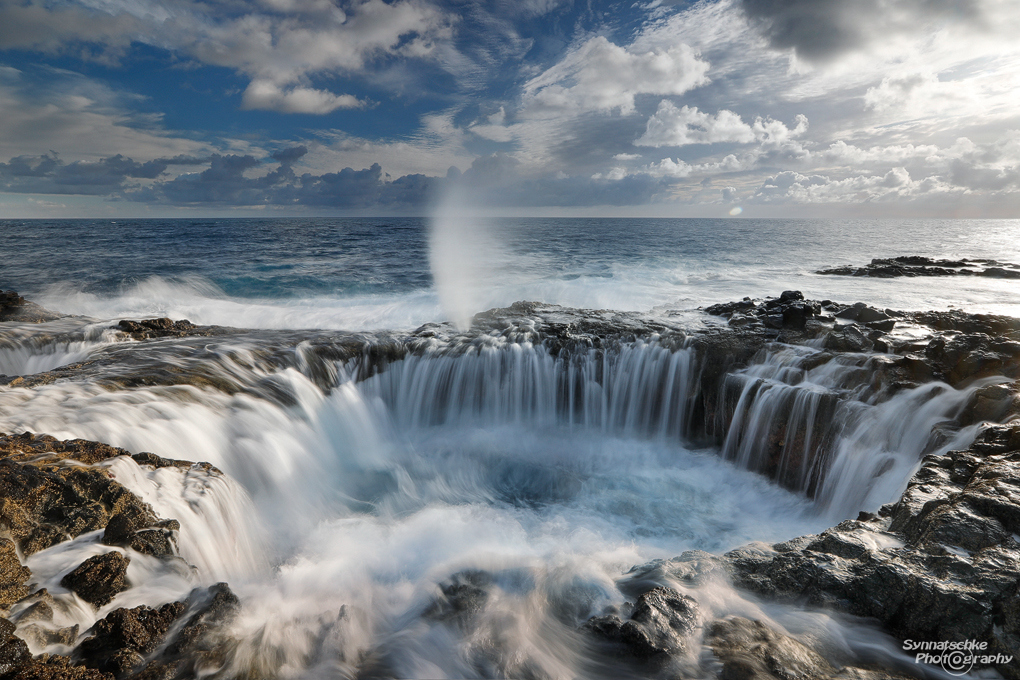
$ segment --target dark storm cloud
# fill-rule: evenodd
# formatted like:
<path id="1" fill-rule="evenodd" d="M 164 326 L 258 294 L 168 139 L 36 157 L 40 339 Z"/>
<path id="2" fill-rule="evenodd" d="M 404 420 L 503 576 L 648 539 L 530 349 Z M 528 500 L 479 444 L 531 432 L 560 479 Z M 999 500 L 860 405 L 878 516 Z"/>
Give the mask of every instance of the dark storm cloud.
<path id="1" fill-rule="evenodd" d="M 638 174 L 615 180 L 598 177 L 534 176 L 520 171 L 520 162 L 502 153 L 479 157 L 465 173 L 440 177 L 412 174 L 390 180 L 378 163 L 359 171 L 351 168 L 320 174 L 296 174 L 292 165 L 308 152 L 302 146 L 280 150 L 270 156 L 268 173 L 262 160 L 250 155 L 216 154 L 206 158 L 183 157 L 166 158 L 140 163 L 119 155 L 92 162 L 63 163 L 55 153 L 34 157 L 20 156 L 0 165 L 0 190 L 17 193 L 90 195 L 157 204 L 184 206 L 280 206 L 366 210 L 424 211 L 432 207 L 453 181 L 469 189 L 481 204 L 497 207 L 546 206 L 636 205 L 648 202 L 669 188 L 669 180 Z M 173 165 L 195 165 L 208 164 L 205 170 L 168 177 L 162 174 Z"/>
<path id="2" fill-rule="evenodd" d="M 751 22 L 768 40 L 771 46 L 778 49 L 793 48 L 800 57 L 813 61 L 825 61 L 850 51 L 862 48 L 891 34 L 919 32 L 928 28 L 933 21 L 948 20 L 979 24 L 982 17 L 978 0 L 821 0 L 739 0 L 739 5 Z"/>
<path id="3" fill-rule="evenodd" d="M 174 205 L 252 206 L 259 205 L 353 209 L 410 210 L 426 208 L 435 200 L 440 179 L 421 175 L 407 175 L 388 182 L 379 164 L 360 170 L 345 168 L 337 172 L 318 174 L 305 173 L 299 176 L 294 171 L 292 165 L 307 153 L 306 147 L 298 146 L 276 152 L 271 157 L 280 165 L 262 176 L 245 176 L 260 167 L 262 162 L 250 155 L 215 155 L 210 158 L 210 167 L 202 172 L 185 174 L 138 190 L 126 192 L 125 197 L 135 200 Z"/>
<path id="4" fill-rule="evenodd" d="M 0 188 L 8 192 L 54 194 L 106 195 L 120 189 L 128 179 L 155 179 L 171 165 L 202 163 L 203 159 L 184 157 L 157 159 L 143 163 L 136 162 L 119 154 L 93 162 L 81 161 L 65 164 L 55 152 L 40 156 L 20 156 L 13 158 L 7 163 L 0 163 Z"/>
<path id="5" fill-rule="evenodd" d="M 949 180 L 951 184 L 974 190 L 989 190 L 996 191 L 1013 187 L 1020 186 L 1020 167 L 988 167 L 974 162 L 969 159 L 955 159 L 949 165 Z"/>

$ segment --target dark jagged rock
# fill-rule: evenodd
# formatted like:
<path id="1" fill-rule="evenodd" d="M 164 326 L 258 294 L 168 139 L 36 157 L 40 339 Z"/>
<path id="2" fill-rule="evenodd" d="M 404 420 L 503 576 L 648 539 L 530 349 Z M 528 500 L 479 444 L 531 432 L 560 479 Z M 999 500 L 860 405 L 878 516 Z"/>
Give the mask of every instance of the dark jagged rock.
<path id="1" fill-rule="evenodd" d="M 130 560 L 119 552 L 113 551 L 89 558 L 61 579 L 61 586 L 69 589 L 97 608 L 109 603 L 117 594 L 127 589 L 126 571 Z"/>
<path id="2" fill-rule="evenodd" d="M 18 322 L 39 323 L 58 319 L 64 316 L 45 309 L 36 304 L 26 300 L 14 291 L 0 291 L 0 322 Z"/>
<path id="3" fill-rule="evenodd" d="M 988 640 L 990 652 L 1020 658 L 1020 544 L 1016 537 L 1020 532 L 1020 423 L 986 428 L 969 450 L 927 457 L 899 501 L 859 520 L 848 520 L 820 534 L 773 545 L 755 544 L 732 551 L 721 558 L 685 553 L 664 569 L 682 576 L 711 563 L 729 572 L 735 584 L 767 598 L 803 602 L 877 620 L 896 636 L 918 640 Z M 995 667 L 1007 678 L 1020 678 L 1020 666 L 1014 663 Z"/>
<path id="4" fill-rule="evenodd" d="M 936 259 L 920 256 L 902 256 L 889 259 L 873 259 L 870 264 L 859 267 L 842 266 L 819 270 L 817 274 L 847 276 L 864 276 L 881 278 L 954 276 L 958 275 L 1000 278 L 1020 278 L 1020 265 L 998 262 L 990 260 L 972 260 L 964 259 L 958 260 Z"/>
<path id="5" fill-rule="evenodd" d="M 33 660 L 17 667 L 6 675 L 0 674 L 0 680 L 115 680 L 112 674 L 80 666 L 72 665 L 71 661 L 66 657 L 58 655 L 51 655 L 46 658 Z"/>
<path id="6" fill-rule="evenodd" d="M 493 583 L 492 575 L 487 572 L 476 570 L 467 570 L 453 575 L 449 581 L 440 585 L 441 596 L 437 597 L 424 612 L 423 616 L 434 620 L 451 623 L 462 628 L 468 628 L 474 619 L 482 610 L 488 600 L 488 590 Z"/>
<path id="7" fill-rule="evenodd" d="M 112 478 L 108 470 L 89 465 L 129 452 L 103 444 L 81 440 L 59 441 L 52 437 L 24 433 L 20 435 L 0 435 L 0 526 L 8 532 L 26 556 L 82 533 L 105 528 L 112 517 L 119 515 L 132 518 L 133 526 L 148 527 L 164 532 L 171 530 L 172 525 L 162 523 L 149 506 Z M 127 546 L 137 544 L 150 554 L 172 554 L 161 548 L 163 538 L 155 534 L 147 537 L 122 536 Z M 65 465 L 66 460 L 77 461 L 86 465 Z"/>
<path id="8" fill-rule="evenodd" d="M 698 624 L 698 607 L 694 600 L 672 589 L 660 586 L 642 594 L 631 609 L 629 617 L 625 620 L 614 614 L 594 617 L 588 620 L 582 629 L 620 655 L 630 656 L 645 661 L 684 653 L 688 648 L 691 636 Z"/>
<path id="9" fill-rule="evenodd" d="M 130 505 L 119 512 L 111 516 L 104 532 L 102 541 L 105 545 L 129 547 L 136 551 L 156 557 L 177 555 L 176 533 L 181 527 L 177 520 L 160 520 L 147 506 Z"/>
<path id="10" fill-rule="evenodd" d="M 113 674 L 118 680 L 127 676 L 142 666 L 146 656 L 156 651 L 173 625 L 186 609 L 185 602 L 172 602 L 155 609 L 144 605 L 129 609 L 117 609 L 95 624 L 90 631 L 92 635 L 79 646 L 77 653 L 84 665 Z"/>
<path id="11" fill-rule="evenodd" d="M 222 632 L 235 618 L 240 609 L 240 602 L 226 583 L 220 583 L 205 589 L 197 589 L 190 594 L 186 607 L 187 611 L 193 612 L 183 626 L 173 634 L 169 641 L 163 640 L 164 648 L 157 656 L 131 676 L 136 680 L 171 680 L 209 676 L 228 662 L 233 641 Z"/>
<path id="12" fill-rule="evenodd" d="M 174 321 L 168 318 L 164 317 L 134 321 L 125 319 L 118 322 L 117 329 L 127 334 L 136 340 L 169 337 L 183 337 L 196 334 L 202 334 L 204 330 L 187 320 Z"/>
<path id="13" fill-rule="evenodd" d="M 4 678 L 14 670 L 30 661 L 32 657 L 26 643 L 14 634 L 15 628 L 14 624 L 4 618 L 0 618 L 0 678 Z"/>
<path id="14" fill-rule="evenodd" d="M 1020 377 L 1020 342 L 999 337 L 992 337 L 983 333 L 972 333 L 964 335 L 937 335 L 928 343 L 925 354 L 942 377 L 953 386 L 977 378 L 1001 375 L 1012 378 Z"/>

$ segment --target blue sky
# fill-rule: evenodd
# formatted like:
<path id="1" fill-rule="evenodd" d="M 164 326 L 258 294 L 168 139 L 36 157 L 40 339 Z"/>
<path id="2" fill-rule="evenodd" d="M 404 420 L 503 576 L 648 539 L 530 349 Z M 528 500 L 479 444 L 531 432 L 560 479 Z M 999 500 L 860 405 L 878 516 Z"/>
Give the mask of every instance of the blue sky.
<path id="1" fill-rule="evenodd" d="M 497 212 L 540 214 L 725 215 L 739 207 L 745 215 L 1020 216 L 1020 3 L 1015 0 L 751 0 L 600 2 L 596 0 L 206 0 L 0 0 L 0 217 L 231 214 L 424 214 L 451 192 Z"/>

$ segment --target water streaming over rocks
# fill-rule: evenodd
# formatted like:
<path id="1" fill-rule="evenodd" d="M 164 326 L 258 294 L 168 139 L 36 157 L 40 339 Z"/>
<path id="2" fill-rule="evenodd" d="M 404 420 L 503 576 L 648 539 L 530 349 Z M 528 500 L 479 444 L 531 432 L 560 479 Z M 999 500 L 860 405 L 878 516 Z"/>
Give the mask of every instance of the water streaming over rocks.
<path id="1" fill-rule="evenodd" d="M 782 542 L 896 501 L 925 455 L 967 448 L 980 433 L 983 413 L 1014 413 L 1009 357 L 979 363 L 965 380 L 944 353 L 917 354 L 918 341 L 943 331 L 907 320 L 900 336 L 858 325 L 870 348 L 834 349 L 848 331 L 817 304 L 784 294 L 784 299 L 703 314 L 622 314 L 523 303 L 477 316 L 468 332 L 437 324 L 402 333 L 252 331 L 156 323 L 131 325 L 65 320 L 4 328 L 0 366 L 13 367 L 0 388 L 0 432 L 39 432 L 106 442 L 133 452 L 87 463 L 149 505 L 154 521 L 177 520 L 173 549 L 163 556 L 103 542 L 113 525 L 89 529 L 28 555 L 16 544 L 31 574 L 21 587 L 47 590 L 16 602 L 8 613 L 20 632 L 42 625 L 30 651 L 66 654 L 90 636 L 90 626 L 108 637 L 125 624 L 114 611 L 183 603 L 148 615 L 167 645 L 143 644 L 119 661 L 97 650 L 94 665 L 126 678 L 144 668 L 182 678 L 195 670 L 182 659 L 202 658 L 215 677 L 567 678 L 715 677 L 734 664 L 797 667 L 808 677 L 944 677 L 938 669 L 916 667 L 887 633 L 841 612 L 768 601 L 732 585 L 732 564 L 717 556 L 750 541 Z M 123 586 L 98 606 L 75 593 L 65 576 L 91 557 L 124 555 Z M 239 602 L 203 615 L 218 581 L 228 581 Z M 906 545 L 883 527 L 871 530 L 874 551 Z M 53 614 L 40 625 L 25 612 L 46 597 Z M 35 440 L 27 439 L 15 474 L 28 474 Z M 742 657 L 753 644 L 764 656 Z"/>

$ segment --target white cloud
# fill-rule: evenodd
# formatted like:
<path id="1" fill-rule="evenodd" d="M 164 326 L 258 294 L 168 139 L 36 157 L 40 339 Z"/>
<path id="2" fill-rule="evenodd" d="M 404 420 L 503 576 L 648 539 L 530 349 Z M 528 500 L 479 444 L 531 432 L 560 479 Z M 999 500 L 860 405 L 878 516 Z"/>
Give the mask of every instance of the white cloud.
<path id="1" fill-rule="evenodd" d="M 362 74 L 373 61 L 392 56 L 401 59 L 432 59 L 439 45 L 451 40 L 454 19 L 424 0 L 355 0 L 342 8 L 324 0 L 264 0 L 261 4 L 239 14 L 231 3 L 203 3 L 181 0 L 159 3 L 149 0 L 94 2 L 93 11 L 76 8 L 52 9 L 0 0 L 0 48 L 19 48 L 55 51 L 83 43 L 98 43 L 121 51 L 133 40 L 188 55 L 200 62 L 232 69 L 252 79 L 243 104 L 248 108 L 263 108 L 282 112 L 323 113 L 356 105 L 350 95 L 337 95 L 307 86 L 311 77 L 326 75 Z"/>
<path id="2" fill-rule="evenodd" d="M 777 202 L 804 203 L 863 203 L 901 199 L 913 199 L 928 195 L 962 193 L 938 177 L 926 177 L 920 180 L 913 180 L 907 170 L 899 166 L 881 175 L 856 175 L 836 180 L 824 175 L 805 175 L 792 171 L 785 171 L 766 178 L 753 197 L 756 202 L 773 203 Z"/>
<path id="3" fill-rule="evenodd" d="M 808 118 L 802 114 L 798 114 L 795 118 L 796 124 L 793 129 L 788 128 L 785 124 L 780 121 L 769 118 L 763 119 L 758 117 L 752 127 L 755 137 L 766 150 L 777 150 L 787 148 L 797 147 L 793 140 L 804 135 L 808 128 Z"/>
<path id="4" fill-rule="evenodd" d="M 507 142 L 512 141 L 514 137 L 514 133 L 512 128 L 505 125 L 506 117 L 505 107 L 501 106 L 496 112 L 484 118 L 486 122 L 473 124 L 468 129 L 475 134 L 485 139 L 498 142 Z"/>
<path id="5" fill-rule="evenodd" d="M 757 139 L 755 131 L 735 113 L 725 109 L 714 115 L 699 111 L 697 107 L 682 106 L 679 110 L 670 100 L 662 100 L 656 112 L 647 122 L 645 134 L 635 141 L 635 145 L 656 147 L 669 146 L 678 147 L 693 144 L 710 144 L 720 142 L 752 143 Z"/>
<path id="6" fill-rule="evenodd" d="M 613 181 L 618 181 L 628 176 L 629 173 L 622 167 L 614 167 L 607 173 L 597 173 L 591 176 L 593 180 L 605 179 Z"/>
<path id="7" fill-rule="evenodd" d="M 227 147 L 246 153 L 251 145 L 237 140 L 225 140 L 219 148 L 165 129 L 160 115 L 132 113 L 135 97 L 117 92 L 98 82 L 73 73 L 53 70 L 45 74 L 46 86 L 38 82 L 39 74 L 27 74 L 12 68 L 2 68 L 0 72 L 0 162 L 17 155 L 36 155 L 51 149 L 57 150 L 63 159 L 70 162 L 122 154 L 140 161 L 179 155 L 204 155 Z"/>
<path id="8" fill-rule="evenodd" d="M 666 158 L 657 163 L 653 163 L 643 169 L 648 174 L 658 177 L 685 178 L 691 175 L 694 170 L 692 166 L 679 159 L 675 161 L 671 158 Z"/>
<path id="9" fill-rule="evenodd" d="M 875 163 L 882 164 L 901 164 L 911 161 L 935 156 L 940 153 L 939 147 L 934 145 L 916 145 L 912 144 L 881 146 L 875 146 L 863 148 L 839 140 L 834 142 L 824 151 L 818 154 L 820 160 L 824 162 L 847 166 L 856 166 Z"/>
<path id="10" fill-rule="evenodd" d="M 340 109 L 362 108 L 366 104 L 350 94 L 338 95 L 322 90 L 304 87 L 292 87 L 285 89 L 270 81 L 262 80 L 253 80 L 244 92 L 242 103 L 242 108 L 271 110 L 283 113 L 325 114 Z"/>
<path id="11" fill-rule="evenodd" d="M 634 112 L 636 94 L 678 95 L 709 82 L 706 74 L 710 66 L 686 44 L 675 44 L 669 47 L 638 52 L 616 45 L 601 35 L 586 41 L 566 54 L 560 62 L 529 81 L 524 87 L 524 109 L 527 115 L 541 117 L 562 115 L 566 113 L 605 112 L 617 111 L 626 115 Z"/>

